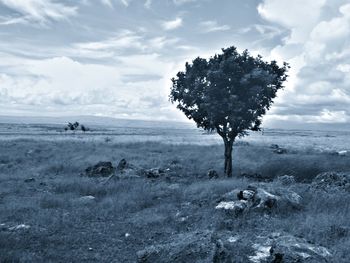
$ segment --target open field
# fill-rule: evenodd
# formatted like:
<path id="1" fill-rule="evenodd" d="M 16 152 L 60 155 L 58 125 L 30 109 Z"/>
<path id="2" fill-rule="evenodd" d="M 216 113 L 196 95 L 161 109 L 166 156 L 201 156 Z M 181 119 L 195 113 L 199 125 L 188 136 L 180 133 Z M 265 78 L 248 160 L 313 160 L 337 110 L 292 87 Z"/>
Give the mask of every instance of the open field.
<path id="1" fill-rule="evenodd" d="M 350 172 L 350 154 L 340 155 L 334 152 L 350 149 L 350 139 L 346 132 L 265 131 L 264 135 L 258 134 L 238 141 L 234 148 L 234 177 L 229 179 L 223 177 L 223 147 L 216 135 L 204 135 L 199 130 L 143 127 L 117 128 L 98 128 L 85 134 L 63 133 L 58 125 L 20 126 L 2 124 L 0 131 L 0 262 L 137 262 L 168 262 L 293 262 L 267 259 L 256 245 L 257 240 L 272 233 L 284 233 L 326 249 L 329 253 L 323 261 L 306 257 L 304 262 L 350 262 L 350 189 L 331 188 L 327 190 L 313 188 L 312 180 L 322 172 L 335 171 Z M 215 209 L 225 194 L 235 189 L 245 189 L 248 185 L 294 192 L 302 198 L 300 206 L 296 208 L 287 205 L 267 210 L 253 210 L 239 215 Z M 129 176 L 114 178 L 106 182 L 106 178 L 93 178 L 85 176 L 85 168 L 101 161 L 111 161 L 115 167 L 123 157 L 132 165 L 143 169 L 160 168 L 167 172 L 156 178 Z M 231 245 L 235 248 L 227 252 L 235 261 L 225 261 L 218 244 L 224 243 L 226 235 L 230 241 L 225 250 Z M 297 181 L 286 185 L 276 178 L 287 174 L 294 176 Z M 277 144 L 286 149 L 286 153 L 276 155 L 269 144 Z M 207 173 L 211 168 L 219 172 L 219 179 L 209 179 Z M 80 199 L 92 195 L 94 199 Z"/>

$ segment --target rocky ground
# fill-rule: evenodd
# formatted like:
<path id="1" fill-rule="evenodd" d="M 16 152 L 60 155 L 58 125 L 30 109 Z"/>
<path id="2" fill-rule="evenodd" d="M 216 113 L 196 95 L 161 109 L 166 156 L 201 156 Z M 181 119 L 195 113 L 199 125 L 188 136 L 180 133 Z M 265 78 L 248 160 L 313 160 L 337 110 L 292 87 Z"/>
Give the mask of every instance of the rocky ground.
<path id="1" fill-rule="evenodd" d="M 235 173 L 233 178 L 225 178 L 222 173 L 222 146 L 165 145 L 156 143 L 114 144 L 108 141 L 95 143 L 77 142 L 45 142 L 29 140 L 0 141 L 1 145 L 0 164 L 0 262 L 213 262 L 217 263 L 236 262 L 270 263 L 285 262 L 350 262 L 349 252 L 350 242 L 350 157 L 346 154 L 339 154 L 289 150 L 283 146 L 243 144 L 236 145 L 234 153 Z"/>

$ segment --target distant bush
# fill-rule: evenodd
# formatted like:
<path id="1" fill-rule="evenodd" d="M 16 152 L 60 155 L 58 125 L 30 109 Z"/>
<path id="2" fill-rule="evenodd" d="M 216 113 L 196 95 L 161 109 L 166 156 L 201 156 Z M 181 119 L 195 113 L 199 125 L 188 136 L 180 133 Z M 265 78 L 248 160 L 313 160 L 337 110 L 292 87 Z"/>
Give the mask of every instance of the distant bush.
<path id="1" fill-rule="evenodd" d="M 63 129 L 66 131 L 71 130 L 71 131 L 75 131 L 80 130 L 84 132 L 89 131 L 89 129 L 85 126 L 81 124 L 78 122 L 73 122 L 75 123 L 68 122 L 67 126 Z"/>

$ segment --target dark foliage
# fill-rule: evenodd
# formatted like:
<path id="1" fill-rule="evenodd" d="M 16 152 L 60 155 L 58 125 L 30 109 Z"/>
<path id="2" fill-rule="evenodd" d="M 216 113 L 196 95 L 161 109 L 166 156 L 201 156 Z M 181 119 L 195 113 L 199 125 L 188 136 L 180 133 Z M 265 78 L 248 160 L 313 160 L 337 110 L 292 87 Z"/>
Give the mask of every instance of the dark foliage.
<path id="1" fill-rule="evenodd" d="M 170 95 L 170 99 L 173 103 L 177 103 L 177 108 L 181 110 L 189 119 L 193 119 L 196 122 L 197 126 L 209 131 L 215 131 L 223 138 L 225 145 L 225 173 L 230 176 L 232 173 L 231 169 L 232 163 L 231 156 L 233 143 L 236 137 L 246 135 L 248 130 L 259 131 L 262 121 L 262 117 L 271 106 L 278 90 L 284 88 L 283 83 L 287 78 L 288 63 L 284 63 L 282 67 L 278 66 L 276 61 L 267 62 L 263 61 L 260 55 L 256 57 L 251 56 L 247 50 L 239 53 L 235 47 L 230 47 L 226 49 L 222 49 L 222 54 L 217 54 L 209 59 L 204 59 L 199 57 L 193 60 L 192 64 L 186 62 L 186 68 L 184 72 L 178 72 L 176 77 L 172 79 L 172 86 Z"/>

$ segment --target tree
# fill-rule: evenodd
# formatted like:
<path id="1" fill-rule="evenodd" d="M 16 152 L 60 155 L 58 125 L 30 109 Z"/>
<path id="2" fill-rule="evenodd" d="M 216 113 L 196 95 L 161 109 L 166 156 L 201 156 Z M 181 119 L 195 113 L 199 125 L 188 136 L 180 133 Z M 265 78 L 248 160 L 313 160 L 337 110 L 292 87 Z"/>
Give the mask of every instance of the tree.
<path id="1" fill-rule="evenodd" d="M 277 91 L 283 88 L 283 83 L 288 77 L 287 73 L 289 66 L 286 62 L 280 67 L 276 61 L 267 62 L 263 61 L 261 56 L 254 57 L 249 54 L 248 50 L 239 53 L 235 47 L 230 47 L 226 49 L 222 49 L 222 54 L 217 54 L 209 59 L 205 59 L 198 57 L 193 60 L 192 64 L 186 63 L 184 72 L 180 71 L 172 81 L 172 86 L 169 98 L 172 103 L 176 103 L 178 108 L 190 119 L 192 119 L 196 122 L 197 126 L 209 131 L 215 131 L 223 138 L 225 149 L 225 174 L 232 177 L 232 152 L 233 144 L 237 136 L 240 137 L 247 135 L 247 131 L 251 130 L 255 131 L 260 130 L 260 126 L 262 122 L 262 117 L 270 107 L 276 95 Z"/>

